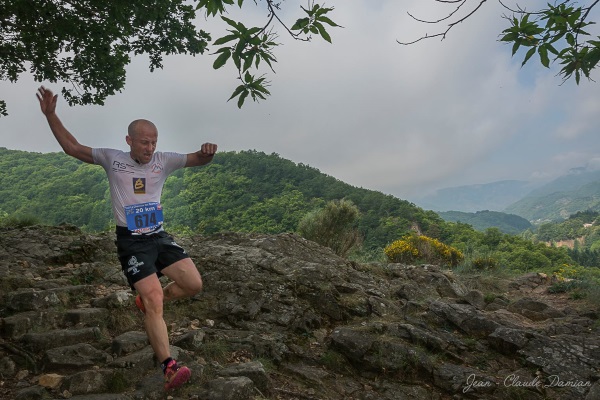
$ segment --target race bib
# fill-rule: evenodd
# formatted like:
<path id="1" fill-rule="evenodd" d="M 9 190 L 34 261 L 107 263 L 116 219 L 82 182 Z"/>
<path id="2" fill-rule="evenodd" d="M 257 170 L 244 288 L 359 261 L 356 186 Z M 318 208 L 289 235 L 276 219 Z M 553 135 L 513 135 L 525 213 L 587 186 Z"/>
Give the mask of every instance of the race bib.
<path id="1" fill-rule="evenodd" d="M 145 233 L 154 231 L 163 224 L 163 213 L 161 204 L 156 202 L 149 202 L 145 203 L 126 206 L 124 207 L 128 229 L 138 233 Z"/>

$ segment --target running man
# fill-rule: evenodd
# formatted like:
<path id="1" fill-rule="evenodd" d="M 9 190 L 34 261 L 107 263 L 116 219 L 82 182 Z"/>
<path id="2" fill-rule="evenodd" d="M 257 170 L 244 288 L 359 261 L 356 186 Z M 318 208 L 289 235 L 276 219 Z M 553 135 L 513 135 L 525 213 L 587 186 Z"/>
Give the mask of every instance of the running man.
<path id="1" fill-rule="evenodd" d="M 170 173 L 180 168 L 204 165 L 212 161 L 218 145 L 210 143 L 202 144 L 200 150 L 187 154 L 168 152 L 156 152 L 158 133 L 156 126 L 148 120 L 138 119 L 130 124 L 125 138 L 130 150 L 126 152 L 119 150 L 103 148 L 93 148 L 80 144 L 64 126 L 56 113 L 57 95 L 53 95 L 52 91 L 41 86 L 36 95 L 52 132 L 65 153 L 86 163 L 102 165 L 108 177 L 114 217 L 116 221 L 117 252 L 124 273 L 130 285 L 138 294 L 135 300 L 137 306 L 144 314 L 144 324 L 149 340 L 165 376 L 165 389 L 177 388 L 189 380 L 191 373 L 189 368 L 177 364 L 170 354 L 168 331 L 163 316 L 163 302 L 193 296 L 202 290 L 202 279 L 194 263 L 188 255 L 163 228 L 163 215 L 160 199 L 164 182 Z M 158 278 L 164 274 L 172 281 L 163 288 Z"/>

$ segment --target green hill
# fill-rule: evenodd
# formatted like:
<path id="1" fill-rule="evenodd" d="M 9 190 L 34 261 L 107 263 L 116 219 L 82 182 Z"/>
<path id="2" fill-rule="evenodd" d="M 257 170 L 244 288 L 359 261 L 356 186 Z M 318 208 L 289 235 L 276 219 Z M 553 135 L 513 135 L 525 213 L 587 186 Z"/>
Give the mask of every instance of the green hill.
<path id="1" fill-rule="evenodd" d="M 190 230 L 203 234 L 227 231 L 275 233 L 295 231 L 299 221 L 304 215 L 331 200 L 348 199 L 355 203 L 361 212 L 359 227 L 366 249 L 382 247 L 406 233 L 416 224 L 425 235 L 438 236 L 445 223 L 436 213 L 422 209 L 409 202 L 376 191 L 353 187 L 314 168 L 284 159 L 275 154 L 268 155 L 257 151 L 219 152 L 211 164 L 204 167 L 183 169 L 175 172 L 166 181 L 163 193 L 166 225 L 169 229 Z M 111 229 L 113 225 L 107 179 L 101 167 L 80 162 L 62 153 L 41 154 L 0 148 L 0 215 L 35 217 L 41 223 L 54 225 L 66 222 L 90 231 Z"/>
<path id="2" fill-rule="evenodd" d="M 531 223 L 525 219 L 516 215 L 499 212 L 485 210 L 473 213 L 469 213 L 457 211 L 437 212 L 445 221 L 454 222 L 459 222 L 471 225 L 475 229 L 479 231 L 484 231 L 489 228 L 494 227 L 498 228 L 503 233 L 516 235 L 532 227 Z"/>

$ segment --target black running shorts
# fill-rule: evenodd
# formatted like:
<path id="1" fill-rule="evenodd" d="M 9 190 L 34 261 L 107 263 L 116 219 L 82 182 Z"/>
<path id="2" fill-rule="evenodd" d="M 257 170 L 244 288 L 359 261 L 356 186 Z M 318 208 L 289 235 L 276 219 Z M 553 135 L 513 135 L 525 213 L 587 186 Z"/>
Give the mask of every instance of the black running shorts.
<path id="1" fill-rule="evenodd" d="M 134 289 L 134 284 L 140 280 L 153 274 L 157 274 L 158 277 L 162 276 L 161 270 L 183 259 L 189 258 L 189 256 L 183 248 L 177 244 L 173 238 L 166 232 L 162 231 L 151 235 L 117 235 L 116 246 L 117 244 L 117 253 L 124 273 L 131 288 Z"/>

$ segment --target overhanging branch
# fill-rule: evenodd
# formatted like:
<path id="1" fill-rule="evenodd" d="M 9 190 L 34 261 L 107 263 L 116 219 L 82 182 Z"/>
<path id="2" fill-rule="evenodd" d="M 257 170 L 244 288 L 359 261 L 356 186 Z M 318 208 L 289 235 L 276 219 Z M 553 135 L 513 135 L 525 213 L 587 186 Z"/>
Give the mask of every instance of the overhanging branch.
<path id="1" fill-rule="evenodd" d="M 467 14 L 461 18 L 453 22 L 449 23 L 446 30 L 432 35 L 427 34 L 413 41 L 407 42 L 402 42 L 397 39 L 397 43 L 404 45 L 409 45 L 414 44 L 423 40 L 432 38 L 437 37 L 441 37 L 441 41 L 445 39 L 447 34 L 452 28 L 466 20 L 479 10 L 487 0 L 480 0 L 479 4 L 472 10 Z M 459 3 L 453 11 L 446 16 L 440 19 L 432 21 L 428 21 L 419 19 L 408 13 L 407 14 L 416 21 L 431 24 L 436 24 L 449 19 L 453 17 L 461 8 L 469 0 L 436 0 L 437 2 L 444 3 Z"/>

